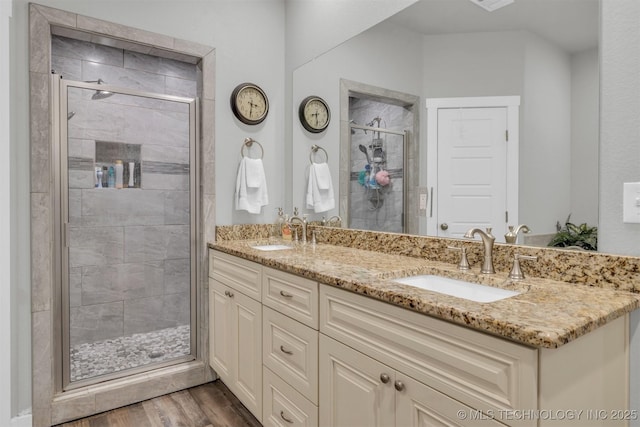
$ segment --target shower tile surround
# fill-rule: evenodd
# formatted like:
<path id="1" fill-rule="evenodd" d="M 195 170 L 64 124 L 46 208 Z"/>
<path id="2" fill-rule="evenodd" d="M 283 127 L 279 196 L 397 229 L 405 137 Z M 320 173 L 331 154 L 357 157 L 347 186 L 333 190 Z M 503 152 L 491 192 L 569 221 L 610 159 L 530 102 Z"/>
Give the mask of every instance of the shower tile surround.
<path id="1" fill-rule="evenodd" d="M 208 342 L 207 271 L 206 242 L 214 238 L 214 159 L 213 124 L 215 50 L 207 46 L 30 3 L 29 69 L 30 78 L 32 325 L 33 426 L 48 426 L 111 409 L 210 381 L 214 376 L 208 365 Z M 54 226 L 52 222 L 55 199 L 50 180 L 51 171 L 50 82 L 51 68 L 72 80 L 96 80 L 100 78 L 111 84 L 181 96 L 199 96 L 201 113 L 200 150 L 201 161 L 200 224 L 198 241 L 197 326 L 197 360 L 104 382 L 98 385 L 61 393 L 58 374 L 61 361 L 61 350 L 58 340 L 59 299 L 54 274 Z M 76 188 L 70 189 L 70 211 L 91 214 L 83 219 L 90 227 L 113 228 L 109 221 L 116 222 L 121 229 L 131 228 L 139 237 L 151 238 L 156 226 L 182 227 L 186 213 L 179 206 L 187 192 L 173 187 L 183 186 L 184 152 L 167 146 L 161 134 L 155 147 L 150 145 L 141 154 L 148 167 L 147 176 L 155 175 L 148 186 L 153 188 L 153 196 L 136 189 L 116 190 L 121 193 L 130 192 L 132 198 L 127 203 L 140 209 L 152 226 L 147 230 L 122 212 L 110 218 L 97 216 L 99 205 L 108 205 L 111 189 L 100 193 L 89 186 L 90 167 L 95 155 L 95 140 L 138 144 L 148 131 L 129 134 L 129 140 L 78 133 L 70 146 L 72 183 Z M 114 324 L 116 328 L 130 326 L 131 330 L 144 330 L 149 323 L 144 313 L 127 321 L 123 304 L 111 301 L 125 294 L 138 304 L 137 310 L 143 306 L 157 312 L 163 311 L 167 325 L 185 324 L 180 318 L 184 301 L 184 267 L 182 257 L 167 253 L 162 260 L 144 260 L 107 271 L 108 263 L 71 268 L 71 306 L 81 311 L 84 302 L 104 307 L 92 313 L 109 313 L 119 319 Z M 90 61 L 83 60 L 77 53 L 90 45 L 80 48 L 79 40 L 98 43 L 106 42 L 115 48 L 90 47 Z M 136 278 L 124 289 L 117 284 L 119 274 L 126 268 L 134 269 Z M 126 244 L 124 232 L 119 236 L 108 234 L 105 250 Z M 172 108 L 165 108 L 157 114 L 156 123 L 181 113 Z M 52 43 L 62 53 L 52 57 Z M 83 117 L 80 108 L 71 122 Z M 144 104 L 130 104 L 128 109 L 141 108 Z M 111 304 L 121 304 L 115 311 Z M 188 62 L 187 67 L 175 61 Z M 105 101 L 115 101 L 115 96 Z"/>
<path id="2" fill-rule="evenodd" d="M 189 199 L 188 195 L 189 153 L 188 109 L 185 104 L 120 95 L 99 101 L 91 100 L 92 89 L 69 88 L 68 110 L 77 112 L 68 122 L 69 155 L 70 225 L 70 264 L 74 278 L 81 278 L 72 289 L 71 300 L 81 304 L 71 307 L 70 343 L 71 347 L 119 337 L 189 324 Z M 151 92 L 196 98 L 196 65 L 54 35 L 52 39 L 52 68 L 66 79 L 66 70 L 80 70 L 80 76 L 72 74 L 79 81 L 103 80 L 107 83 Z M 141 188 L 118 189 L 94 189 L 94 166 L 111 165 L 117 159 L 141 163 Z"/>
<path id="3" fill-rule="evenodd" d="M 292 251 L 277 251 L 267 252 L 251 249 L 251 245 L 267 243 L 270 225 L 217 226 L 217 241 L 210 243 L 210 247 L 317 281 L 346 289 L 432 316 L 508 338 L 518 342 L 537 347 L 555 348 L 573 340 L 618 317 L 640 307 L 640 260 L 635 257 L 500 244 L 494 245 L 496 275 L 478 275 L 482 254 L 482 242 L 316 226 L 308 227 L 317 232 L 318 246 L 309 246 Z M 391 278 L 417 274 L 433 274 L 466 280 L 473 274 L 473 280 L 487 285 L 502 286 L 525 292 L 521 296 L 489 304 L 483 304 L 422 290 L 387 281 Z M 505 280 L 515 253 L 538 256 L 538 262 L 529 262 L 523 267 L 528 277 L 522 283 Z M 466 246 L 473 272 L 464 273 L 457 270 L 458 255 L 446 249 L 449 245 Z M 354 249 L 369 251 L 355 253 Z"/>

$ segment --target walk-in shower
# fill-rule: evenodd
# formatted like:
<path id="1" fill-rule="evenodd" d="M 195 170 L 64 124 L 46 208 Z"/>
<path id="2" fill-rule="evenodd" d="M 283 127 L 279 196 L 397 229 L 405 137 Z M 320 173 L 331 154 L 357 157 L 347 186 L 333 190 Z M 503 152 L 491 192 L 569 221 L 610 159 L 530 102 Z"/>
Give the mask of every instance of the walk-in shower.
<path id="1" fill-rule="evenodd" d="M 405 232 L 406 194 L 407 132 L 402 129 L 407 126 L 403 122 L 402 107 L 388 105 L 378 102 L 354 97 L 350 99 L 350 152 L 349 221 L 349 227 L 378 231 Z M 385 117 L 381 112 L 386 114 L 390 120 Z"/>
<path id="2" fill-rule="evenodd" d="M 56 219 L 59 253 L 57 266 L 62 305 L 61 329 L 63 362 L 63 388 L 68 389 L 164 365 L 195 359 L 195 335 L 196 207 L 196 152 L 197 107 L 195 99 L 106 85 L 101 79 L 91 82 L 67 80 L 53 74 L 55 120 L 58 124 L 57 165 L 55 183 L 57 203 Z"/>

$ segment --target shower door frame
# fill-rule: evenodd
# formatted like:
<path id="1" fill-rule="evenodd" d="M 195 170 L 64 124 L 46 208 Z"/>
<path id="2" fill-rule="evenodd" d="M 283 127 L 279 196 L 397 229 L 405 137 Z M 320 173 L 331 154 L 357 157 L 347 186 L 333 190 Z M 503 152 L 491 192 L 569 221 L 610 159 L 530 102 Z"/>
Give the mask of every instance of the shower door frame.
<path id="1" fill-rule="evenodd" d="M 200 189 L 198 184 L 200 180 L 199 98 L 188 98 L 154 93 L 104 84 L 65 80 L 58 74 L 51 74 L 52 98 L 52 164 L 54 192 L 53 196 L 54 254 L 54 288 L 60 297 L 53 300 L 57 301 L 55 309 L 61 314 L 59 325 L 54 325 L 54 334 L 58 336 L 61 348 L 54 349 L 59 355 L 62 351 L 61 363 L 56 366 L 59 390 L 68 391 L 99 383 L 182 363 L 197 360 L 197 321 L 198 317 L 197 292 L 199 276 L 199 258 L 198 237 L 200 230 Z M 67 96 L 69 87 L 93 90 L 104 90 L 118 94 L 155 99 L 186 104 L 189 108 L 189 205 L 190 237 L 189 241 L 190 265 L 190 350 L 189 354 L 160 362 L 155 362 L 111 373 L 71 382 L 70 355 L 70 327 L 69 256 L 69 217 L 68 204 L 69 200 L 68 175 L 68 128 L 66 119 L 68 110 Z"/>
<path id="2" fill-rule="evenodd" d="M 402 217 L 401 221 L 402 225 L 402 233 L 406 233 L 407 228 L 408 202 L 409 186 L 407 169 L 409 156 L 408 151 L 410 134 L 408 130 L 402 131 L 397 131 L 376 127 L 360 125 L 349 123 L 350 130 L 355 129 L 375 132 L 400 136 L 402 137 L 403 154 L 402 165 L 403 163 L 402 174 L 403 183 L 402 194 Z M 348 208 L 345 222 L 347 227 L 351 227 L 351 202 L 352 196 L 349 184 L 349 190 L 347 194 L 347 204 Z M 351 158 L 350 158 L 352 138 L 352 134 L 350 131 L 349 144 L 350 149 L 348 150 L 349 156 L 348 163 L 351 168 Z"/>

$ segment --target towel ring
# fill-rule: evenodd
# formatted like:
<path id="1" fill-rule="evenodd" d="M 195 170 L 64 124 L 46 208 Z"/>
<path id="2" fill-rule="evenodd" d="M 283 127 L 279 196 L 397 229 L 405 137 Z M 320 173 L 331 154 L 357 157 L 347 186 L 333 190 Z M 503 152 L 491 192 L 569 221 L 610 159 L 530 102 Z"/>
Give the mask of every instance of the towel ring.
<path id="1" fill-rule="evenodd" d="M 257 141 L 252 138 L 248 137 L 246 138 L 245 138 L 244 142 L 241 148 L 241 156 L 245 158 L 244 152 L 245 146 L 247 149 L 247 154 L 250 147 L 255 143 L 260 147 L 261 151 L 260 159 L 262 159 L 264 155 L 264 150 L 262 145 Z"/>
<path id="2" fill-rule="evenodd" d="M 311 146 L 311 152 L 309 156 L 310 161 L 313 165 L 313 154 L 317 153 L 319 151 L 317 150 L 322 150 L 324 152 L 326 159 L 327 164 L 328 162 L 328 155 L 327 151 L 323 148 L 315 144 Z"/>

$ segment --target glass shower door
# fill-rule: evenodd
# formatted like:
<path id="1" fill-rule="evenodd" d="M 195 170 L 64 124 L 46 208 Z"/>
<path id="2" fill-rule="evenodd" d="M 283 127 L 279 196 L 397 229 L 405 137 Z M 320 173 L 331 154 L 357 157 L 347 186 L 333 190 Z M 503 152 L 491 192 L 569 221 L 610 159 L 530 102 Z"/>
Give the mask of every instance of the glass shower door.
<path id="1" fill-rule="evenodd" d="M 196 117 L 195 100 L 115 88 L 103 85 L 62 80 L 60 86 L 60 189 L 62 325 L 64 387 L 68 388 L 117 377 L 195 358 L 195 290 Z"/>

